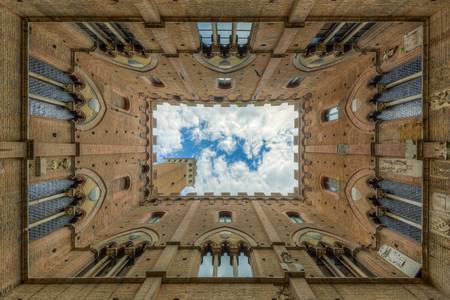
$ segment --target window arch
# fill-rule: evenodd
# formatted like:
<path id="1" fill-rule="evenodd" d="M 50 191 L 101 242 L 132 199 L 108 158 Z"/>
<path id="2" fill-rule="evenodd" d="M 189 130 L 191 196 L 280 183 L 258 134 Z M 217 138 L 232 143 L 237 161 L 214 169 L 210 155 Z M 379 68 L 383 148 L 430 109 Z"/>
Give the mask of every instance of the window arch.
<path id="1" fill-rule="evenodd" d="M 138 229 L 123 233 L 119 235 L 104 241 L 95 247 L 96 256 L 94 260 L 82 269 L 75 277 L 124 277 L 135 263 L 135 262 L 142 253 L 157 240 L 157 235 L 149 229 Z"/>
<path id="2" fill-rule="evenodd" d="M 234 243 L 225 241 L 220 244 L 217 244 L 213 242 L 209 242 L 205 244 L 202 250 L 202 257 L 200 267 L 199 265 L 198 277 L 253 277 L 249 248 L 244 242 Z"/>
<path id="3" fill-rule="evenodd" d="M 339 118 L 339 110 L 338 106 L 333 106 L 333 107 L 326 109 L 322 114 L 322 121 L 326 122 L 338 120 Z"/>
<path id="4" fill-rule="evenodd" d="M 130 111 L 131 107 L 131 104 L 129 99 L 115 92 L 112 92 L 111 95 L 111 102 L 113 107 L 126 111 Z"/>
<path id="5" fill-rule="evenodd" d="M 296 212 L 287 212 L 286 214 L 292 222 L 296 224 L 300 224 L 304 223 L 303 217 L 302 219 L 301 216 Z"/>
<path id="6" fill-rule="evenodd" d="M 232 213 L 227 211 L 220 211 L 219 214 L 218 219 L 219 223 L 231 223 L 232 221 Z"/>
<path id="7" fill-rule="evenodd" d="M 159 222 L 162 217 L 163 217 L 165 213 L 163 212 L 153 212 L 147 222 L 147 223 L 151 224 L 155 224 Z"/>
<path id="8" fill-rule="evenodd" d="M 152 85 L 156 87 L 165 87 L 165 85 L 159 77 L 155 76 L 150 76 L 150 78 L 149 78 Z"/>
<path id="9" fill-rule="evenodd" d="M 337 180 L 333 178 L 327 177 L 323 177 L 322 180 L 322 187 L 326 190 L 334 193 L 338 193 L 339 188 L 339 184 Z"/>
<path id="10" fill-rule="evenodd" d="M 288 82 L 286 86 L 288 88 L 293 88 L 298 87 L 305 77 L 299 75 L 291 78 Z"/>
<path id="11" fill-rule="evenodd" d="M 251 248 L 258 245 L 251 237 L 244 233 L 231 228 L 218 228 L 202 235 L 194 244 L 200 248 L 201 262 L 198 273 L 198 277 L 253 277 L 252 264 L 252 255 Z"/>
<path id="12" fill-rule="evenodd" d="M 217 78 L 217 80 L 218 88 L 223 89 L 228 89 L 232 88 L 232 78 L 228 77 L 219 77 L 221 78 Z"/>
<path id="13" fill-rule="evenodd" d="M 305 247 L 307 252 L 315 261 L 317 265 L 325 276 L 330 277 L 361 277 L 365 278 L 370 277 L 374 277 L 373 273 L 361 263 L 357 259 L 355 255 L 359 249 L 358 250 L 358 245 L 350 243 L 331 234 L 313 229 L 307 229 L 299 232 L 294 235 L 294 239 L 298 239 L 298 242 Z"/>
<path id="14" fill-rule="evenodd" d="M 129 190 L 131 186 L 131 177 L 129 176 L 125 176 L 118 178 L 114 179 L 113 184 L 113 190 L 114 192 L 118 192 L 122 191 Z"/>

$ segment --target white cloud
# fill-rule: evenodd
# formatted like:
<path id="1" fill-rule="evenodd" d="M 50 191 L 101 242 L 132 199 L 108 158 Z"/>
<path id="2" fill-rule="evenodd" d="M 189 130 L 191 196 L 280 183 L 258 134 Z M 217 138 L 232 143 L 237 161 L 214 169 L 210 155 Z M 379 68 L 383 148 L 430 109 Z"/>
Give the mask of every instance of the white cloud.
<path id="1" fill-rule="evenodd" d="M 158 137 L 155 151 L 159 154 L 169 155 L 182 148 L 182 139 L 180 130 L 185 127 L 190 130 L 195 141 L 208 140 L 218 142 L 218 148 L 229 154 L 233 153 L 238 145 L 236 139 L 244 140 L 243 149 L 248 159 L 253 159 L 264 145 L 271 150 L 264 153 L 261 163 L 256 170 L 250 170 L 245 162 L 239 161 L 232 163 L 227 162 L 224 157 L 219 155 L 211 148 L 203 149 L 197 158 L 197 174 L 195 186 L 186 188 L 182 193 L 195 192 L 202 194 L 209 191 L 218 194 L 222 192 L 229 192 L 233 194 L 240 192 L 246 192 L 250 194 L 257 192 L 263 192 L 267 194 L 274 192 L 285 194 L 292 192 L 297 183 L 294 179 L 294 170 L 297 166 L 293 159 L 296 150 L 293 144 L 293 137 L 296 132 L 294 128 L 294 120 L 298 115 L 293 106 L 285 104 L 278 106 L 267 105 L 260 107 L 249 106 L 243 107 L 232 106 L 227 108 L 218 106 L 213 107 L 193 106 L 172 106 L 168 104 L 158 105 L 154 114 L 157 121 L 155 132 Z"/>
<path id="2" fill-rule="evenodd" d="M 236 142 L 232 137 L 228 137 L 219 142 L 218 147 L 220 149 L 224 151 L 229 154 L 231 154 L 236 148 Z"/>

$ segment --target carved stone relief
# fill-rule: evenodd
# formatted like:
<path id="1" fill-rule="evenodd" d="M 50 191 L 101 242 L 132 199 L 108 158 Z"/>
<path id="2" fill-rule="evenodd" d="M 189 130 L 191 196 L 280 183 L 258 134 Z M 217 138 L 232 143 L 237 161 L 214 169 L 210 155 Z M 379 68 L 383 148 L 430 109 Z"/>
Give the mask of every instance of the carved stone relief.
<path id="1" fill-rule="evenodd" d="M 383 158 L 379 161 L 379 171 L 382 172 L 394 174 L 399 175 L 415 177 L 422 177 L 422 161 L 418 160 L 408 159 Z"/>

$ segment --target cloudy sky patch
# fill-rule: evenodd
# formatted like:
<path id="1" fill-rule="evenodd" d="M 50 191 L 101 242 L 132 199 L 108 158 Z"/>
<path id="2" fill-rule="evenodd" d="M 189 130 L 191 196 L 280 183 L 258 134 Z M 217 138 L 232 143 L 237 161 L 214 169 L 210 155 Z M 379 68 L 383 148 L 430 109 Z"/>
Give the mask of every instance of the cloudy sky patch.
<path id="1" fill-rule="evenodd" d="M 154 114 L 158 124 L 153 133 L 157 136 L 157 144 L 154 148 L 159 163 L 168 158 L 179 157 L 193 157 L 197 159 L 197 174 L 194 187 L 186 187 L 181 194 L 195 192 L 201 195 L 207 192 L 212 192 L 217 195 L 223 192 L 228 192 L 235 196 L 238 192 L 246 192 L 251 195 L 256 192 L 271 193 L 281 193 L 285 195 L 292 192 L 297 185 L 294 175 L 297 164 L 293 162 L 296 149 L 293 144 L 293 140 L 298 131 L 294 129 L 294 121 L 298 114 L 292 105 L 285 104 L 278 106 L 267 105 L 260 107 L 253 106 L 239 107 L 233 105 L 229 107 L 223 107 L 217 106 L 211 107 L 179 105 L 175 106 L 165 103 L 158 106 Z"/>

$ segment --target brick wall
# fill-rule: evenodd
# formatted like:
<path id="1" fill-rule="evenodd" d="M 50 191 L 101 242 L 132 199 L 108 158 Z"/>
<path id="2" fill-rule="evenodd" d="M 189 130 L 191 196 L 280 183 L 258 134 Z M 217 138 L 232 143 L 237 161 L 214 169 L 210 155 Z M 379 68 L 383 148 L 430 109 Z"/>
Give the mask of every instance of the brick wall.
<path id="1" fill-rule="evenodd" d="M 0 296 L 20 282 L 21 274 L 21 189 L 22 163 L 20 159 L 0 159 L 0 255 L 1 259 L 0 264 Z M 0 85 L 0 141 L 8 141 L 12 142 L 21 140 L 21 130 L 20 71 L 21 59 L 20 55 L 21 31 L 20 18 L 4 8 L 0 7 L 0 75 L 2 79 Z"/>

